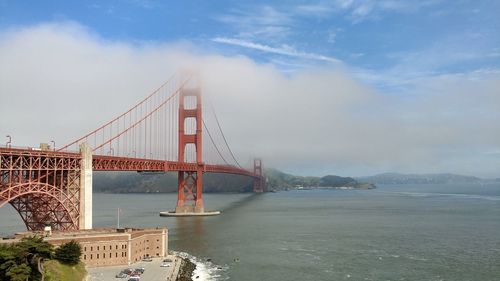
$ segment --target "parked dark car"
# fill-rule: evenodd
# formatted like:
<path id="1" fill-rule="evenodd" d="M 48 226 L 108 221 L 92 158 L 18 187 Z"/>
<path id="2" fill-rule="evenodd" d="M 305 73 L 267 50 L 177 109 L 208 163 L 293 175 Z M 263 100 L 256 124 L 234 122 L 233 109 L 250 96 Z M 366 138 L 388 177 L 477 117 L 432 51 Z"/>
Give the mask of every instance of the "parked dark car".
<path id="1" fill-rule="evenodd" d="M 121 272 L 126 274 L 129 275 L 134 271 L 133 269 L 129 268 L 122 270 Z"/>
<path id="2" fill-rule="evenodd" d="M 117 278 L 124 278 L 128 277 L 128 274 L 127 274 L 122 271 L 122 272 L 119 273 L 114 276 Z"/>

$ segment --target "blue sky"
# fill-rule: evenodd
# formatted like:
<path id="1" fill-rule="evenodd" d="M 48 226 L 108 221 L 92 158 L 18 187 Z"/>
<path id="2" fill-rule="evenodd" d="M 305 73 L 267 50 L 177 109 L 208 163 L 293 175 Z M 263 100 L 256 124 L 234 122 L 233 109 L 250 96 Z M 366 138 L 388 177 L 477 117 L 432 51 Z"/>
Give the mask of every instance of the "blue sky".
<path id="1" fill-rule="evenodd" d="M 119 1 L 15 1 L 1 0 L 0 5 L 0 29 L 16 26 L 34 25 L 39 23 L 73 21 L 79 23 L 106 40 L 115 40 L 131 42 L 173 42 L 185 39 L 194 43 L 201 50 L 229 55 L 242 54 L 262 63 L 272 63 L 285 72 L 291 72 L 313 65 L 326 65 L 340 62 L 358 71 L 361 77 L 367 73 L 388 72 L 399 69 L 398 74 L 408 78 L 447 73 L 461 73 L 484 69 L 500 69 L 499 1 L 450 1 L 434 0 L 416 1 L 374 0 L 300 1 L 153 1 L 141 0 Z M 382 79 L 371 82 L 384 86 L 391 83 Z"/>
<path id="2" fill-rule="evenodd" d="M 264 158 L 266 165 L 303 175 L 337 174 L 359 176 L 385 172 L 427 173 L 450 172 L 488 177 L 500 177 L 500 30 L 500 1 L 437 0 L 407 1 L 383 0 L 277 1 L 0 1 L 0 135 L 13 135 L 16 145 L 32 145 L 54 139 L 59 143 L 68 142 L 119 114 L 181 67 L 197 65 L 205 75 L 204 89 L 214 100 L 231 146 L 243 163 L 255 156 Z M 54 106 L 40 118 L 40 104 L 48 101 Z M 76 98 L 81 106 L 76 109 L 66 105 Z M 17 109 L 21 103 L 24 109 L 22 116 Z"/>

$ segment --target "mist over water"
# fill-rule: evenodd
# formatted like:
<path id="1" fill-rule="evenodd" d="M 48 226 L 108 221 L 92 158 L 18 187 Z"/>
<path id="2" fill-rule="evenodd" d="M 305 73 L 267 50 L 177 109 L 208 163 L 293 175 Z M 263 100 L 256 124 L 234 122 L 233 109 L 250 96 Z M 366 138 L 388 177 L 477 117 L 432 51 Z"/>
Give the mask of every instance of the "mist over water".
<path id="1" fill-rule="evenodd" d="M 205 194 L 206 209 L 223 211 L 222 215 L 214 217 L 180 218 L 162 218 L 157 212 L 175 208 L 176 194 L 94 194 L 94 227 L 115 226 L 117 207 L 124 209 L 119 222 L 124 226 L 154 227 L 165 226 L 169 228 L 169 249 L 185 252 L 194 256 L 201 266 L 196 274 L 200 276 L 199 280 L 479 280 L 498 280 L 500 272 L 500 185 L 395 185 L 381 186 L 375 190 L 308 190 L 261 194 Z M 3 235 L 24 229 L 20 218 L 11 207 L 0 208 L 0 231 Z"/>

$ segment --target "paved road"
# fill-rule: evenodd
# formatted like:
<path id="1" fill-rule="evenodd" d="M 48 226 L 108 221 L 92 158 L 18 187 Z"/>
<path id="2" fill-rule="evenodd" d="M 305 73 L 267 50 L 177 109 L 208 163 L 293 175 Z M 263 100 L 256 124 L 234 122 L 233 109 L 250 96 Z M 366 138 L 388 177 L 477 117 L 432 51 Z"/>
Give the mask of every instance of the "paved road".
<path id="1" fill-rule="evenodd" d="M 174 268 L 177 268 L 181 261 L 178 257 L 170 256 L 166 258 L 169 258 L 175 261 L 172 262 L 170 267 L 160 267 L 161 261 L 165 258 L 154 258 L 152 262 L 138 262 L 133 264 L 129 266 L 113 266 L 105 267 L 87 268 L 88 275 L 87 276 L 87 281 L 125 281 L 129 278 L 117 278 L 114 276 L 124 269 L 129 268 L 136 269 L 134 268 L 144 267 L 145 270 L 140 279 L 142 281 L 157 281 L 176 280 L 173 278 Z"/>

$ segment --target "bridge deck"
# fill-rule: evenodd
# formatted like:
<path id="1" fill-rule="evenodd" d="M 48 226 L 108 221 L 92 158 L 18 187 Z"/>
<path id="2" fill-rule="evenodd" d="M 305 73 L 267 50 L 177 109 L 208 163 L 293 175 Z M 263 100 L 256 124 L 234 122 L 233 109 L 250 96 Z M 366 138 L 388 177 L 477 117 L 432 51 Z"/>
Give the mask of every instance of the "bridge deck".
<path id="1" fill-rule="evenodd" d="M 138 158 L 120 157 L 105 155 L 93 155 L 92 164 L 94 171 L 130 171 L 153 172 L 186 171 L 197 171 L 200 164 L 174 161 L 169 161 L 152 159 Z M 17 158 L 22 157 L 59 158 L 81 158 L 80 153 L 42 150 L 26 148 L 0 148 L 0 154 L 5 157 L 13 157 Z M 204 163 L 200 166 L 204 172 L 215 173 L 223 173 L 244 175 L 255 178 L 260 177 L 251 171 L 232 166 L 226 165 L 213 165 Z M 0 169 L 8 169 L 8 167 L 0 167 Z"/>

